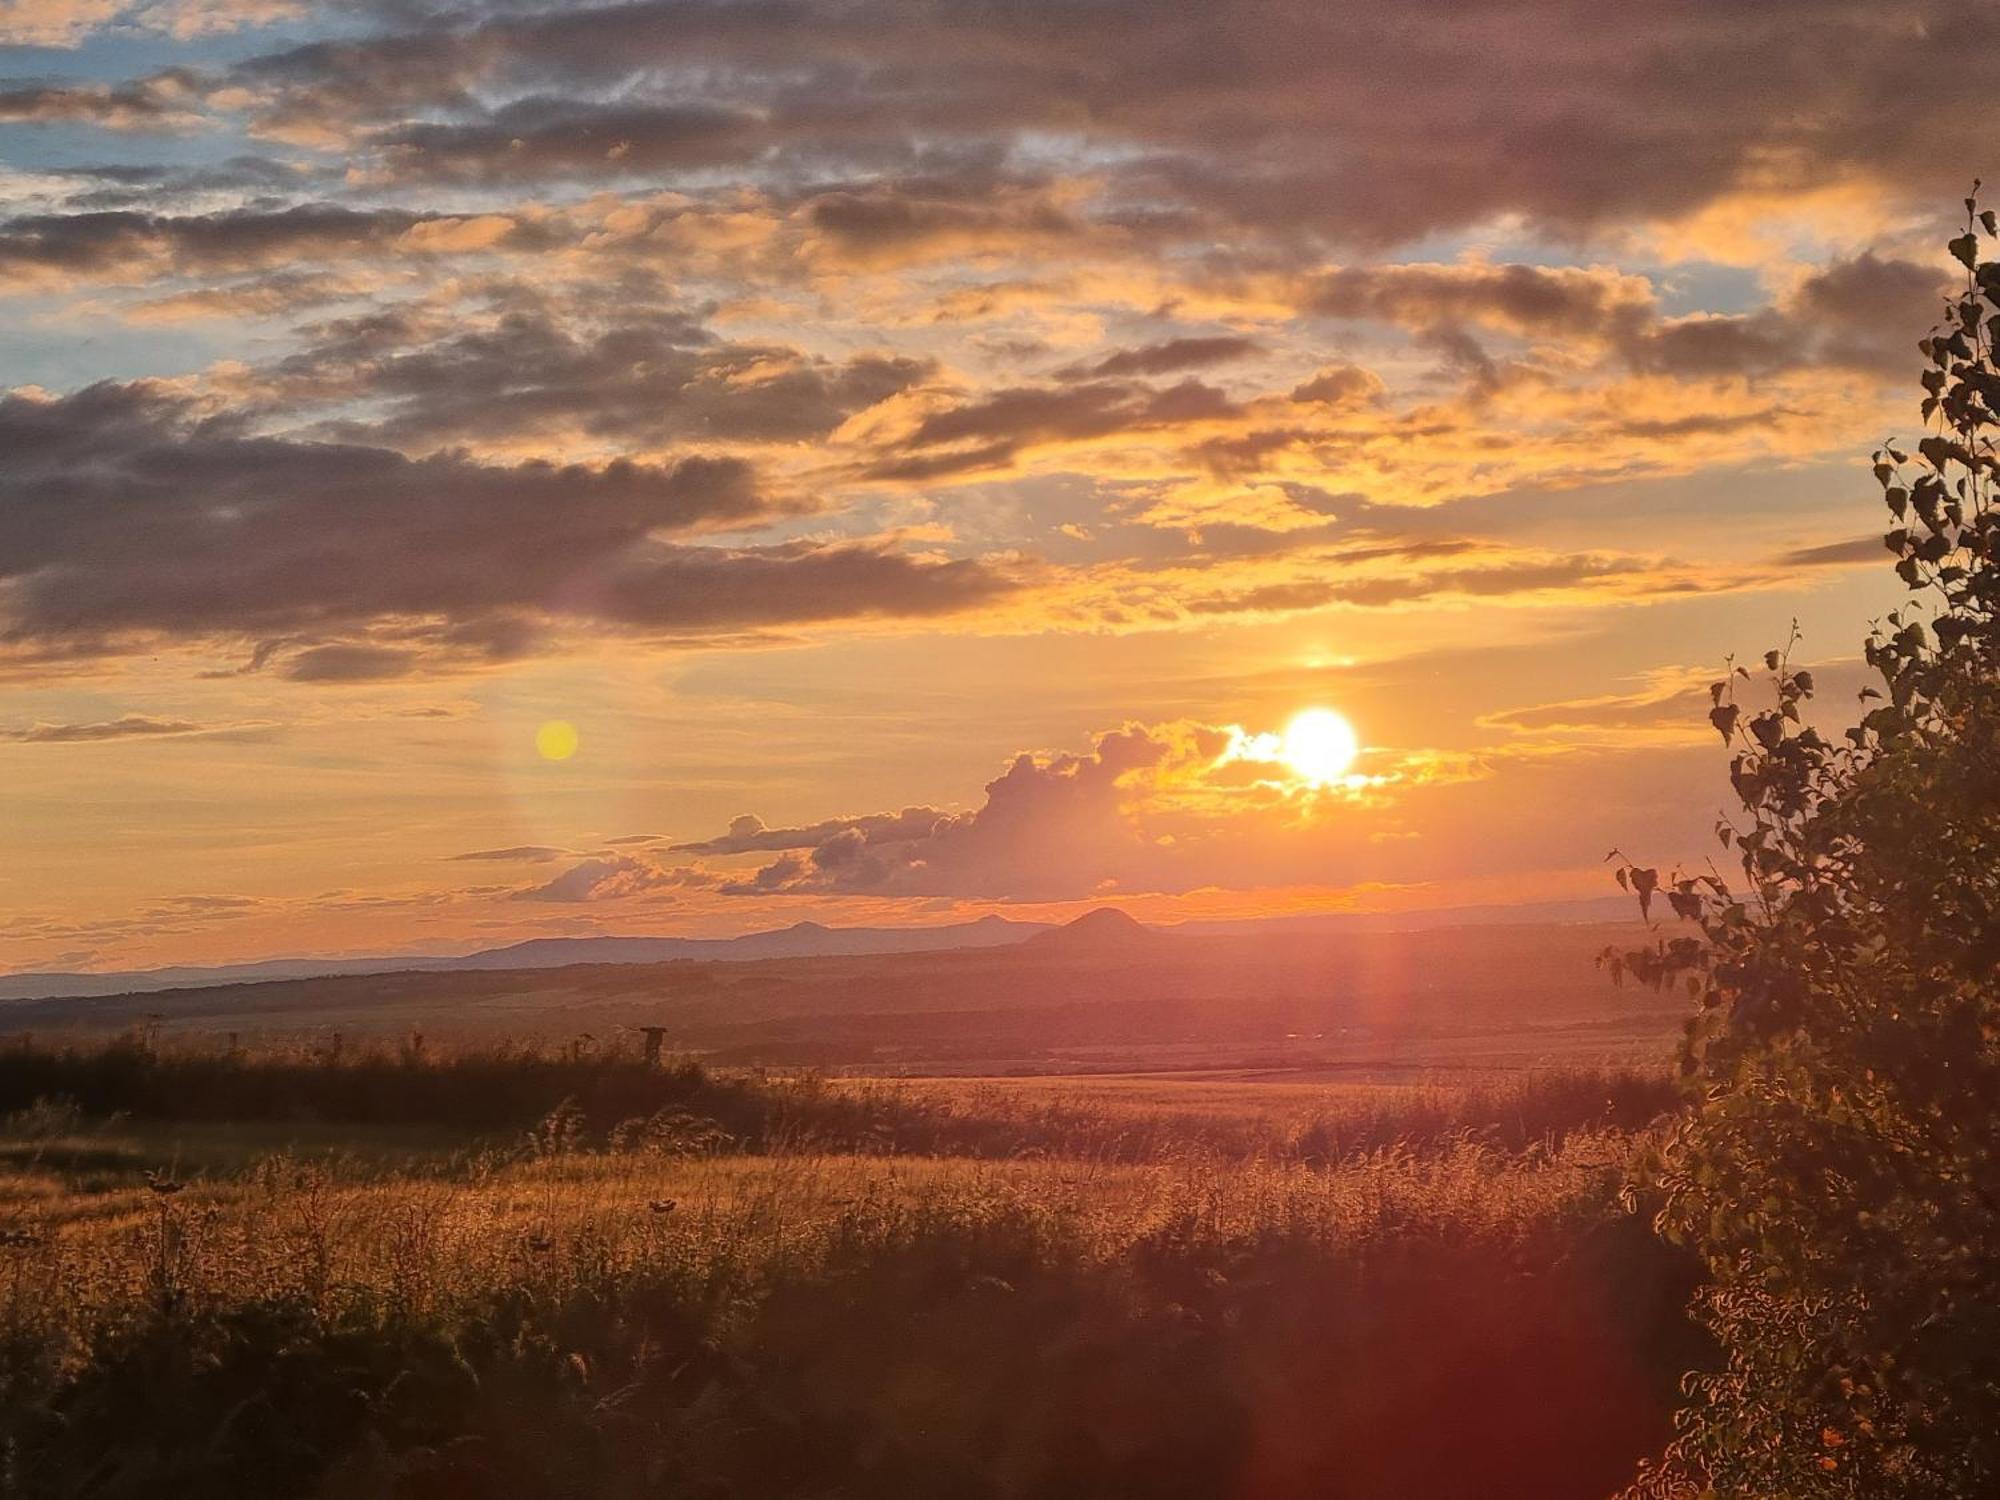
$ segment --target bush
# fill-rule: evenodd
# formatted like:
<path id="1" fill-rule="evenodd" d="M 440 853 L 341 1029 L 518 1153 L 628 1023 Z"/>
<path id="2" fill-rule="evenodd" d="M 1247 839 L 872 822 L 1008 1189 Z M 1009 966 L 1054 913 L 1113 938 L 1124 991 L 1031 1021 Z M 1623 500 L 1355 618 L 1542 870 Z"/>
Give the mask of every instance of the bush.
<path id="1" fill-rule="evenodd" d="M 1968 231 L 1949 247 L 1968 273 L 1947 325 L 1924 341 L 1927 434 L 1912 456 L 1893 446 L 1876 455 L 1876 474 L 1896 524 L 1886 538 L 1900 577 L 1934 607 L 1893 612 L 1866 644 L 1875 704 L 1842 741 L 1828 741 L 1804 721 L 1813 677 L 1772 651 L 1773 705 L 1746 719 L 1735 698 L 1740 673 L 1715 685 L 1712 723 L 1737 749 L 1730 772 L 1745 818 L 1717 831 L 1745 872 L 1741 891 L 1713 873 L 1673 876 L 1627 865 L 1618 874 L 1649 909 L 1657 893 L 1701 930 L 1612 960 L 1653 985 L 1686 983 L 1699 1000 L 1681 1062 L 1695 1112 L 1674 1132 L 1650 1170 L 1664 1231 L 1700 1250 L 1714 1279 L 1697 1306 L 1729 1357 L 1724 1369 L 1695 1377 L 1681 1435 L 1639 1487 L 1642 1495 L 1957 1497 L 2000 1493 L 2000 940 L 2000 511 L 1993 502 L 2000 406 L 2000 263 L 1978 258 L 1997 221 L 1968 200 Z"/>

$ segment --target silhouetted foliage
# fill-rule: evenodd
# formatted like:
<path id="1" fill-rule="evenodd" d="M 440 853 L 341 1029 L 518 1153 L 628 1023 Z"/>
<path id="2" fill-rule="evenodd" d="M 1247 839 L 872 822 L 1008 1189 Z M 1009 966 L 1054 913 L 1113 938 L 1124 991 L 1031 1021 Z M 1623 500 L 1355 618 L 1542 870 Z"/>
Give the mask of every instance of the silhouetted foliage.
<path id="1" fill-rule="evenodd" d="M 1787 649 L 1766 655 L 1775 701 L 1751 714 L 1737 700 L 1743 668 L 1714 685 L 1711 723 L 1736 750 L 1729 773 L 1743 815 L 1716 830 L 1744 877 L 1621 866 L 1618 877 L 1649 911 L 1659 897 L 1700 932 L 1607 959 L 1652 986 L 1686 985 L 1697 1000 L 1681 1061 L 1697 1109 L 1671 1133 L 1649 1169 L 1664 1232 L 1699 1249 L 1713 1277 L 1697 1308 L 1728 1354 L 1724 1369 L 1692 1377 L 1679 1437 L 1636 1491 L 1645 1496 L 1962 1497 L 2000 1493 L 2000 779 L 2000 456 L 2000 262 L 1980 257 L 1997 221 L 1968 198 L 1966 232 L 1948 247 L 1967 272 L 1944 325 L 1923 341 L 1926 435 L 1910 452 L 1891 443 L 1875 455 L 1875 474 L 1895 523 L 1885 539 L 1900 578 L 1922 599 L 1887 616 L 1866 641 L 1866 661 L 1880 679 L 1858 724 L 1836 740 L 1821 735 L 1804 713 L 1816 686 Z"/>
<path id="2" fill-rule="evenodd" d="M 436 1125 L 471 1131 L 527 1128 L 566 1097 L 576 1097 L 593 1116 L 617 1119 L 686 1101 L 710 1085 L 704 1070 L 692 1062 L 654 1068 L 630 1053 L 591 1050 L 576 1043 L 561 1049 L 509 1044 L 453 1050 L 329 1045 L 257 1052 L 190 1045 L 171 1047 L 138 1036 L 98 1042 L 45 1045 L 16 1043 L 0 1049 L 0 1111 L 26 1107 L 39 1099 L 65 1098 L 92 1116 L 125 1113 L 152 1119 L 233 1121 L 297 1119 L 372 1125 Z"/>

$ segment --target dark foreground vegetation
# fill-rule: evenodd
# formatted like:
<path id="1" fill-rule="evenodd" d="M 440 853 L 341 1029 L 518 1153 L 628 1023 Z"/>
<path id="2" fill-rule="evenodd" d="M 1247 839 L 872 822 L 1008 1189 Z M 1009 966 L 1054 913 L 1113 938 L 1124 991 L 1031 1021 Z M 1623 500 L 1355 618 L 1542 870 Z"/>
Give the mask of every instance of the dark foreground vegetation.
<path id="1" fill-rule="evenodd" d="M 1712 1495 L 1941 1500 L 2000 1494 L 2000 957 L 2000 261 L 1983 257 L 2000 235 L 2000 216 L 1967 198 L 1965 231 L 1948 244 L 1964 275 L 1942 323 L 1923 341 L 1923 436 L 1872 455 L 1891 525 L 1883 540 L 1912 599 L 1877 623 L 1862 647 L 1872 677 L 1857 724 L 1825 734 L 1810 711 L 1818 686 L 1791 643 L 1764 656 L 1770 696 L 1746 701 L 1743 668 L 1712 684 L 1710 722 L 1728 746 L 1736 812 L 1716 833 L 1741 875 L 1623 865 L 1618 874 L 1646 909 L 1659 900 L 1690 927 L 1612 959 L 1615 971 L 1696 1001 L 1680 1063 L 1695 1105 L 1644 1167 L 1663 1232 L 1699 1253 L 1710 1277 L 1696 1308 L 1724 1352 L 1723 1366 L 1692 1379 L 1676 1439 L 1637 1491 L 1660 1500 Z"/>
<path id="2" fill-rule="evenodd" d="M 886 1084 L 750 1075 L 538 1049 L 252 1056 L 132 1042 L 0 1054 L 0 1462 L 0 1492 L 25 1496 L 1530 1496 L 1605 1496 L 1666 1440 L 1677 1375 L 1700 1353 L 1682 1310 L 1694 1270 L 1616 1203 L 1632 1139 L 1668 1098 L 1658 1077 L 1572 1073 L 1472 1085 L 1228 1092 L 1157 1086 Z M 201 1163 L 204 1141 L 286 1128 L 355 1151 Z M 417 1169 L 379 1154 L 388 1140 L 430 1148 Z"/>
<path id="3" fill-rule="evenodd" d="M 1030 1154 L 1141 1162 L 1204 1156 L 1323 1163 L 1378 1149 L 1464 1139 L 1508 1152 L 1562 1145 L 1572 1132 L 1641 1129 L 1679 1103 L 1672 1081 L 1659 1069 L 1552 1069 L 1450 1085 L 1326 1088 L 1299 1109 L 1195 1112 L 1145 1107 L 1157 1094 L 1015 1088 L 976 1080 L 915 1082 L 829 1079 L 816 1073 L 712 1070 L 691 1059 L 656 1066 L 634 1048 L 508 1043 L 439 1050 L 414 1043 L 246 1052 L 190 1038 L 165 1046 L 138 1035 L 109 1042 L 0 1046 L 0 1114 L 58 1100 L 91 1117 L 124 1115 L 147 1121 L 273 1122 L 430 1127 L 512 1143 L 531 1129 L 571 1144 L 770 1152 L 805 1150 L 999 1158 Z"/>

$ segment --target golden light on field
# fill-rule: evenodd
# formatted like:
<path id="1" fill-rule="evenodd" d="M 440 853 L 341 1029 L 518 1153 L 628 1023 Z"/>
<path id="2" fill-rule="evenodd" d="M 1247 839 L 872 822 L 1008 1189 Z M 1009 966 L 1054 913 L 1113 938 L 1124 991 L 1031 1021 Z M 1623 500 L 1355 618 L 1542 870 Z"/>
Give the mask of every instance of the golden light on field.
<path id="1" fill-rule="evenodd" d="M 579 744 L 579 735 L 574 725 L 565 720 L 551 720 L 541 724 L 536 731 L 535 742 L 537 752 L 543 759 L 554 762 L 565 761 L 575 754 Z"/>
<path id="2" fill-rule="evenodd" d="M 1297 713 L 1283 732 L 1280 754 L 1285 764 L 1301 779 L 1316 784 L 1336 782 L 1347 774 L 1359 752 L 1360 746 L 1357 734 L 1350 722 L 1338 712 L 1324 708 L 1310 708 Z"/>

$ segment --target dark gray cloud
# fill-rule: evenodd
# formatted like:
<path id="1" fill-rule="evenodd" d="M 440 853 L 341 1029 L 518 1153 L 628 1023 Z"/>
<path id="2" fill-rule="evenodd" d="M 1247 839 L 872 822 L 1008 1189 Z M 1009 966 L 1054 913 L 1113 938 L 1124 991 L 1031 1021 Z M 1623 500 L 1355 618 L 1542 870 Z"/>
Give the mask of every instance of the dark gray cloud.
<path id="1" fill-rule="evenodd" d="M 450 857 L 455 862 L 476 862 L 480 861 L 526 863 L 545 863 L 569 856 L 572 851 L 552 846 L 526 845 L 466 852 Z"/>
<path id="2" fill-rule="evenodd" d="M 340 174 L 322 165 L 294 162 L 267 155 L 244 153 L 220 161 L 190 165 L 101 161 L 66 167 L 53 174 L 71 189 L 64 204 L 68 211 L 146 208 L 169 214 L 199 194 L 245 199 L 241 206 L 267 213 L 295 205 L 302 195 L 325 193 L 337 187 Z"/>
<path id="3" fill-rule="evenodd" d="M 373 413 L 367 424 L 330 430 L 411 447 L 585 432 L 597 438 L 654 448 L 670 442 L 797 443 L 824 438 L 849 417 L 931 377 L 935 367 L 927 360 L 868 352 L 836 361 L 774 344 L 720 342 L 689 316 L 657 301 L 661 289 L 644 282 L 608 312 L 533 305 L 533 294 L 495 293 L 502 310 L 490 325 L 439 334 L 417 315 L 393 308 L 328 322 L 309 331 L 308 346 L 260 373 L 272 399 L 290 404 L 367 400 Z"/>
<path id="4" fill-rule="evenodd" d="M 1595 270 L 1513 264 L 1360 266 L 1322 273 L 1307 279 L 1298 298 L 1302 312 L 1385 323 L 1411 330 L 1442 356 L 1448 369 L 1479 387 L 1496 388 L 1509 372 L 1483 345 L 1480 335 L 1594 344 L 1631 369 L 1685 379 L 1763 375 L 1812 366 L 1854 369 L 1874 374 L 1908 373 L 1914 365 L 1914 335 L 1937 321 L 1945 285 L 1941 269 L 1867 252 L 1823 266 L 1777 305 L 1742 313 L 1663 316 L 1646 281 Z"/>
<path id="5" fill-rule="evenodd" d="M 1834 567 L 1879 564 L 1888 554 L 1881 534 L 1870 534 L 1843 541 L 1800 548 L 1781 555 L 1776 562 L 1785 567 Z"/>
<path id="6" fill-rule="evenodd" d="M 778 513 L 741 459 L 691 457 L 669 466 L 618 461 L 602 467 L 482 464 L 456 452 L 415 460 L 387 448 L 255 435 L 238 416 L 211 415 L 163 385 L 104 383 L 62 398 L 0 397 L 0 640 L 20 644 L 144 635 L 264 637 L 304 680 L 351 681 L 403 672 L 415 647 L 502 659 L 525 648 L 533 619 L 554 618 L 639 630 L 699 632 L 878 615 L 935 615 L 993 599 L 1008 582 L 976 561 L 919 559 L 878 545 L 805 543 L 722 549 L 667 540 L 665 535 L 763 521 Z M 424 622 L 400 637 L 381 628 L 396 620 Z"/>
<path id="7" fill-rule="evenodd" d="M 1372 372 L 1352 364 L 1341 364 L 1324 368 L 1294 388 L 1290 394 L 1293 401 L 1315 403 L 1336 407 L 1351 405 L 1374 399 L 1382 394 L 1384 387 L 1382 380 Z"/>
<path id="8" fill-rule="evenodd" d="M 1168 429 L 1185 424 L 1234 416 L 1241 410 L 1225 393 L 1200 381 L 1189 378 L 1165 389 L 1134 381 L 1095 381 L 1074 385 L 1005 388 L 927 414 L 896 450 L 870 464 L 872 477 L 919 480 L 1009 462 L 1023 448 L 1032 444 L 1099 438 L 1119 433 Z"/>
<path id="9" fill-rule="evenodd" d="M 410 675 L 419 665 L 420 655 L 417 651 L 360 642 L 351 642 L 306 647 L 290 657 L 283 674 L 292 681 L 326 683 L 371 682 L 393 680 Z"/>
<path id="10" fill-rule="evenodd" d="M 1911 331 L 1928 329 L 1941 318 L 1947 286 L 1937 267 L 1866 252 L 1858 256 L 1830 263 L 1808 278 L 1790 304 L 1793 316 L 1803 323 L 1809 321 L 1819 330 L 1827 362 L 1908 375 L 1918 362 Z"/>
<path id="11" fill-rule="evenodd" d="M 1248 357 L 1261 351 L 1262 346 L 1254 339 L 1242 336 L 1225 335 L 1184 337 L 1117 351 L 1093 362 L 1071 366 L 1060 373 L 1070 378 L 1094 378 L 1159 375 L 1207 367 Z"/>
<path id="12" fill-rule="evenodd" d="M 750 111 L 765 149 L 838 141 L 852 157 L 916 136 L 970 140 L 1070 133 L 1116 150 L 1101 167 L 1111 195 L 1135 219 L 1224 222 L 1380 244 L 1513 213 L 1568 230 L 1685 211 L 1782 174 L 1800 188 L 1875 177 L 1930 202 L 1961 187 L 1966 168 L 1935 143 L 1990 135 L 2000 104 L 1907 84 L 1943 73 L 1979 76 L 2000 59 L 2000 17 L 1950 0 L 1813 0 L 1749 9 L 1728 0 L 1675 0 L 1638 9 L 1578 0 L 1521 0 L 1479 7 L 1385 8 L 1352 0 L 1239 0 L 1175 10 L 1124 0 L 1082 6 L 1045 0 L 1003 6 L 850 4 L 837 0 L 634 0 L 624 4 L 528 9 L 501 3 L 427 16 L 374 37 L 318 42 L 241 63 L 210 82 L 243 87 L 269 129 L 390 136 L 421 118 L 446 127 L 433 150 L 462 161 L 470 140 L 543 156 L 551 173 L 577 173 L 603 159 L 596 129 L 551 141 L 559 122 L 626 111 L 633 152 L 655 139 L 664 165 L 740 160 Z"/>
<path id="13" fill-rule="evenodd" d="M 1078 239 L 1086 230 L 1082 221 L 1057 199 L 1036 188 L 996 184 L 983 164 L 974 164 L 963 181 L 940 182 L 927 177 L 907 182 L 883 182 L 819 193 L 807 202 L 804 213 L 822 253 L 861 265 L 892 265 L 900 261 L 956 251 L 1020 250 L 1034 244 Z"/>
<path id="14" fill-rule="evenodd" d="M 471 123 L 422 122 L 398 127 L 374 138 L 387 154 L 390 171 L 401 180 L 464 183 L 521 183 L 566 176 L 618 176 L 743 161 L 756 152 L 762 133 L 759 116 L 748 110 L 699 104 L 606 104 L 560 97 L 532 97 L 511 102 Z"/>
<path id="15" fill-rule="evenodd" d="M 815 848 L 837 838 L 854 838 L 864 845 L 893 843 L 928 837 L 948 815 L 933 808 L 911 807 L 896 813 L 832 819 L 808 826 L 770 828 L 754 815 L 743 815 L 733 820 L 726 834 L 704 840 L 673 845 L 674 851 L 721 855 Z"/>
<path id="16" fill-rule="evenodd" d="M 1344 267 L 1311 278 L 1301 299 L 1302 310 L 1332 317 L 1373 320 L 1421 329 L 1469 324 L 1531 336 L 1610 336 L 1623 327 L 1645 322 L 1651 314 L 1651 289 L 1635 279 L 1577 268 L 1504 265 L 1406 265 Z"/>
<path id="17" fill-rule="evenodd" d="M 451 221 L 440 216 L 390 208 L 355 208 L 326 202 L 271 209 L 241 208 L 207 214 L 171 214 L 122 209 L 20 216 L 0 221 L 0 284 L 55 278 L 68 282 L 80 278 L 128 279 L 148 276 L 240 274 L 301 261 L 427 254 L 425 243 L 408 237 L 413 229 Z M 546 247 L 549 238 L 537 229 L 515 225 L 493 239 L 492 246 L 524 250 Z"/>
<path id="18" fill-rule="evenodd" d="M 189 100 L 181 86 L 189 75 L 172 72 L 128 83 L 110 84 L 63 81 L 0 81 L 0 122 L 41 124 L 64 123 L 87 123 L 113 129 L 155 130 L 170 129 L 189 121 Z"/>

